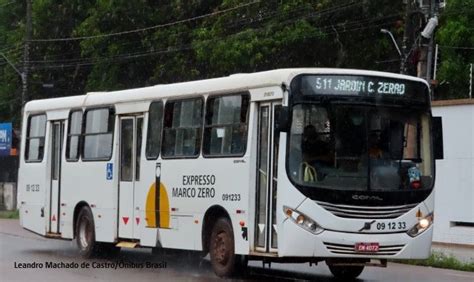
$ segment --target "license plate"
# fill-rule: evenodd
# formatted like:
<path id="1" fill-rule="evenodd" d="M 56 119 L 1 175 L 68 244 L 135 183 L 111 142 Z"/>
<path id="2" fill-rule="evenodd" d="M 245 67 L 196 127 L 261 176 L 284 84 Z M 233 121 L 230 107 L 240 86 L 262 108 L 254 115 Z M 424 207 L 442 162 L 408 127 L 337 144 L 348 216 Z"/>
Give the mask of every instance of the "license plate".
<path id="1" fill-rule="evenodd" d="M 372 243 L 356 243 L 355 246 L 355 251 L 358 252 L 374 253 L 379 251 L 379 243 L 374 243 L 370 242 Z"/>

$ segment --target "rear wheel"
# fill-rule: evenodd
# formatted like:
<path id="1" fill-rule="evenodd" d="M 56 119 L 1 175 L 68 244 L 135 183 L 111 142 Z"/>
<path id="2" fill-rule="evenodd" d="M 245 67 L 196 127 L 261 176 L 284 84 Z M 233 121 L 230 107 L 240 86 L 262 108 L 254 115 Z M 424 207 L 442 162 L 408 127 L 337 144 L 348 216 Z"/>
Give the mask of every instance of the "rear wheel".
<path id="1" fill-rule="evenodd" d="M 83 207 L 80 212 L 76 224 L 76 243 L 79 250 L 80 255 L 85 258 L 89 258 L 96 255 L 99 248 L 99 244 L 95 240 L 95 227 L 92 213 L 89 207 Z"/>
<path id="2" fill-rule="evenodd" d="M 214 225 L 211 234 L 209 245 L 209 249 L 211 264 L 214 271 L 219 277 L 228 277 L 234 274 L 241 264 L 240 257 L 235 255 L 234 246 L 234 239 L 232 227 L 230 221 L 226 218 L 219 218 Z"/>
<path id="3" fill-rule="evenodd" d="M 328 266 L 331 272 L 336 278 L 341 279 L 346 281 L 349 280 L 353 280 L 359 276 L 362 272 L 365 266 L 355 265 L 341 266 L 328 264 Z"/>

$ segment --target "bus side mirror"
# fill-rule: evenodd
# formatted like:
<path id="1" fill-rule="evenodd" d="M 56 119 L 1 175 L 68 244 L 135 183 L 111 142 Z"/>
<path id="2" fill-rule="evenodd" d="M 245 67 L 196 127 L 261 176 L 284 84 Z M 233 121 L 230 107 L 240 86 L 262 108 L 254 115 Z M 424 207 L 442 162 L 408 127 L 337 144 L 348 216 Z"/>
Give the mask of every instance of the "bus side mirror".
<path id="1" fill-rule="evenodd" d="M 433 117 L 432 120 L 432 130 L 433 146 L 434 158 L 437 159 L 444 159 L 443 142 L 442 119 L 441 117 L 440 117 Z"/>
<path id="2" fill-rule="evenodd" d="M 275 122 L 277 122 L 276 126 L 276 130 L 280 132 L 288 132 L 290 129 L 289 113 L 289 109 L 287 106 L 283 106 L 280 111 L 278 120 Z"/>

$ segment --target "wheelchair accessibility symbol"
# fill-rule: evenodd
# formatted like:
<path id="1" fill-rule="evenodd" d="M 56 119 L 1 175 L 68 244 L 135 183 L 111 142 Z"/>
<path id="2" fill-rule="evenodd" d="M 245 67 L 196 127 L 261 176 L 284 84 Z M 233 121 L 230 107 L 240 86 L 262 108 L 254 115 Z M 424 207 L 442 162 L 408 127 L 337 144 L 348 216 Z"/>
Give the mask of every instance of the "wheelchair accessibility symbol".
<path id="1" fill-rule="evenodd" d="M 106 179 L 108 180 L 112 180 L 113 178 L 113 163 L 107 163 L 106 170 Z"/>

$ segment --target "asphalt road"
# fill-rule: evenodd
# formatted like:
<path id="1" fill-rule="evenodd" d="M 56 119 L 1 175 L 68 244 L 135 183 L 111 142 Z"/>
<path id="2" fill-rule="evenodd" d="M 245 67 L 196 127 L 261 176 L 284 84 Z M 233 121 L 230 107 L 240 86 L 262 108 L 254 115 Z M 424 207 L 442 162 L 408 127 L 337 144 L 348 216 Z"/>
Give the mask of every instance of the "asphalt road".
<path id="1" fill-rule="evenodd" d="M 69 241 L 46 239 L 21 229 L 17 220 L 8 220 L 0 219 L 0 281 L 157 281 L 166 280 L 207 281 L 220 280 L 214 275 L 208 261 L 204 260 L 197 264 L 190 264 L 177 255 L 161 257 L 152 255 L 149 249 L 122 250 L 118 256 L 111 258 L 101 258 L 90 260 L 84 260 L 79 258 L 74 244 Z M 388 268 L 381 268 L 373 267 L 365 269 L 357 281 L 473 281 L 474 274 L 465 272 L 389 263 Z M 272 264 L 271 269 L 263 268 L 260 262 L 252 262 L 241 280 L 291 280 L 335 281 L 324 263 L 311 267 L 307 264 Z M 60 266 L 61 262 L 63 268 L 47 268 L 47 267 Z M 29 268 L 20 268 L 25 265 Z M 66 265 L 72 268 L 64 268 Z"/>

